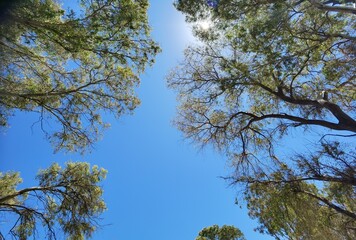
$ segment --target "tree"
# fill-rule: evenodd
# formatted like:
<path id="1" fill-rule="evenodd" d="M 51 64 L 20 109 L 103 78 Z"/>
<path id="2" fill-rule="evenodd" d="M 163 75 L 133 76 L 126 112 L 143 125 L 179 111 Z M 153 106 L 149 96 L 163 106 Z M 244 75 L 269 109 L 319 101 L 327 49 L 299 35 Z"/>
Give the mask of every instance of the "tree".
<path id="1" fill-rule="evenodd" d="M 101 116 L 105 112 L 110 112 L 118 117 L 135 109 L 140 102 L 134 91 L 139 83 L 139 76 L 147 66 L 153 64 L 155 56 L 160 50 L 156 43 L 149 37 L 150 29 L 147 19 L 148 0 L 80 0 L 80 10 L 69 9 L 65 11 L 57 0 L 21 0 L 5 5 L 0 23 L 0 124 L 5 127 L 8 123 L 8 118 L 18 110 L 28 112 L 38 112 L 40 126 L 57 150 L 83 151 L 100 137 L 102 130 L 109 125 L 104 123 Z M 49 124 L 53 121 L 60 124 L 55 127 Z"/>
<path id="2" fill-rule="evenodd" d="M 277 239 L 325 239 L 326 235 L 328 239 L 355 239 L 356 235 L 355 229 L 356 227 L 355 215 L 356 207 L 354 187 L 348 185 L 344 185 L 337 183 L 329 183 L 321 190 L 314 185 L 305 181 L 284 181 L 279 172 L 277 172 L 267 180 L 250 183 L 245 193 L 245 200 L 247 201 L 250 217 L 257 219 L 260 223 L 256 230 L 262 233 L 267 233 Z"/>
<path id="3" fill-rule="evenodd" d="M 224 225 L 220 228 L 218 225 L 212 225 L 214 226 L 207 227 L 200 231 L 198 236 L 195 240 L 243 240 L 245 239 L 241 231 L 235 227 L 234 226 L 230 226 Z"/>
<path id="4" fill-rule="evenodd" d="M 202 44 L 187 48 L 184 62 L 172 72 L 168 79 L 169 86 L 178 91 L 180 103 L 176 125 L 189 138 L 202 145 L 211 144 L 228 155 L 236 171 L 228 178 L 233 184 L 245 187 L 244 198 L 247 202 L 252 217 L 258 218 L 261 224 L 260 230 L 278 237 L 317 239 L 315 229 L 323 229 L 317 233 L 333 236 L 337 239 L 353 238 L 355 234 L 355 207 L 356 159 L 353 142 L 356 131 L 355 111 L 356 39 L 354 30 L 356 26 L 356 10 L 351 4 L 355 1 L 275 0 L 199 1 L 181 0 L 175 2 L 176 8 L 186 14 L 186 20 L 194 24 L 193 31 Z M 288 148 L 289 134 L 301 136 L 308 141 L 308 149 L 294 145 L 293 152 L 281 148 Z M 312 224 L 308 214 L 319 211 L 322 217 Z M 207 30 L 198 26 L 200 22 L 209 19 L 212 26 Z M 300 202 L 310 203 L 297 211 Z M 282 199 L 286 206 L 279 206 L 278 199 Z M 302 235 L 305 226 L 311 227 Z"/>
<path id="5" fill-rule="evenodd" d="M 106 177 L 106 170 L 98 168 L 97 166 L 90 167 L 88 163 L 75 162 L 69 162 L 63 170 L 58 164 L 53 164 L 47 169 L 42 170 L 38 173 L 37 178 L 39 185 L 35 187 L 25 188 L 21 190 L 16 190 L 18 184 L 22 182 L 18 172 L 10 172 L 0 175 L 0 212 L 6 216 L 15 215 L 16 221 L 9 231 L 15 239 L 27 239 L 28 236 L 36 235 L 37 226 L 43 225 L 46 230 L 46 235 L 45 239 L 56 239 L 56 228 L 60 227 L 63 233 L 70 239 L 83 239 L 91 236 L 97 225 L 98 216 L 107 208 L 102 198 L 103 191 L 99 184 Z M 3 239 L 3 233 L 0 232 L 0 239 Z"/>

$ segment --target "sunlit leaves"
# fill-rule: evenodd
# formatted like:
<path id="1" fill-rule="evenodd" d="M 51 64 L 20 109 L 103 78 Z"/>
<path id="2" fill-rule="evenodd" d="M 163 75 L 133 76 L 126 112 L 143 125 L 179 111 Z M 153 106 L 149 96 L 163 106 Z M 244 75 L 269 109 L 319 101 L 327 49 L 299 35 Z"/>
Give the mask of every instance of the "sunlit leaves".
<path id="1" fill-rule="evenodd" d="M 0 196 L 1 198 L 7 195 L 10 195 L 15 193 L 16 192 L 16 188 L 18 184 L 22 183 L 22 179 L 19 177 L 19 173 L 15 173 L 8 172 L 10 173 L 0 173 Z M 14 202 L 14 199 L 10 199 L 6 202 L 10 201 Z"/>

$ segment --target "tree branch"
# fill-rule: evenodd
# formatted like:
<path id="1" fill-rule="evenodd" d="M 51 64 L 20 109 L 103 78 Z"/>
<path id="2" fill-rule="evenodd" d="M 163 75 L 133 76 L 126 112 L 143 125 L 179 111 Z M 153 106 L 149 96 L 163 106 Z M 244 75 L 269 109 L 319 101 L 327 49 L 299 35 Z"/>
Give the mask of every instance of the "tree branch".
<path id="1" fill-rule="evenodd" d="M 307 120 L 313 122 L 308 122 L 302 121 L 302 123 L 308 124 L 319 125 L 319 121 L 321 121 L 321 126 L 327 127 L 336 130 L 346 130 L 356 132 L 356 121 L 347 114 L 336 104 L 330 102 L 326 100 L 319 100 L 299 99 L 292 97 L 286 96 L 283 91 L 282 87 L 278 87 L 278 92 L 274 91 L 270 88 L 256 81 L 255 81 L 258 86 L 286 102 L 293 104 L 301 105 L 305 106 L 309 105 L 327 109 L 338 119 L 339 123 L 337 124 L 321 120 Z M 304 118 L 298 118 L 302 120 Z M 292 118 L 291 120 L 295 121 Z M 296 119 L 297 117 L 293 118 Z"/>
<path id="2" fill-rule="evenodd" d="M 356 214 L 347 210 L 344 209 L 334 204 L 325 198 L 316 195 L 310 192 L 302 190 L 298 190 L 298 192 L 303 193 L 322 202 L 326 204 L 329 207 L 333 209 L 342 214 L 352 218 L 356 220 Z"/>
<path id="3" fill-rule="evenodd" d="M 8 195 L 4 197 L 0 198 L 0 205 L 4 203 L 9 200 L 13 199 L 19 196 L 30 192 L 39 191 L 53 190 L 53 188 L 60 187 L 60 185 L 55 186 L 39 187 L 32 187 L 23 189 L 14 193 L 10 195 Z"/>
<path id="4" fill-rule="evenodd" d="M 311 4 L 319 9 L 327 11 L 343 13 L 356 14 L 356 8 L 343 6 L 331 6 L 324 4 L 317 0 L 309 0 L 309 1 Z M 336 1 L 331 1 L 334 2 Z"/>

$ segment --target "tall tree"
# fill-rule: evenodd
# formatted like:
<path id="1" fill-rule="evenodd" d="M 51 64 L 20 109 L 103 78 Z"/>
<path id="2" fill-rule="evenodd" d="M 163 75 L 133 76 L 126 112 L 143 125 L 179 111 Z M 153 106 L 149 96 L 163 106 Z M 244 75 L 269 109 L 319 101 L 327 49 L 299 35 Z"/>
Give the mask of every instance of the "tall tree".
<path id="1" fill-rule="evenodd" d="M 17 190 L 17 185 L 23 181 L 17 173 L 11 172 L 5 173 L 0 175 L 0 212 L 6 221 L 14 220 L 9 232 L 16 239 L 26 239 L 30 236 L 37 236 L 37 226 L 44 226 L 46 237 L 42 236 L 41 239 L 56 239 L 57 234 L 56 229 L 60 228 L 63 234 L 70 239 L 82 239 L 90 237 L 97 227 L 97 221 L 100 215 L 106 208 L 105 204 L 102 198 L 103 191 L 99 185 L 106 175 L 106 170 L 98 168 L 97 166 L 90 167 L 88 163 L 66 163 L 66 167 L 62 169 L 58 164 L 53 164 L 47 169 L 41 170 L 36 177 L 39 182 L 39 186 Z M 5 232 L 0 232 L 0 239 L 3 239 Z M 12 215 L 16 218 L 8 217 Z"/>
<path id="2" fill-rule="evenodd" d="M 356 41 L 356 12 L 352 1 L 278 0 L 195 1 L 181 0 L 175 3 L 178 10 L 186 14 L 186 20 L 194 24 L 193 31 L 202 44 L 189 47 L 185 53 L 185 60 L 168 78 L 169 85 L 178 91 L 181 104 L 176 122 L 177 126 L 189 138 L 200 144 L 211 144 L 228 155 L 236 171 L 228 180 L 245 187 L 245 195 L 252 217 L 259 218 L 263 231 L 276 236 L 287 236 L 292 239 L 315 239 L 314 231 L 305 232 L 308 236 L 294 235 L 303 230 L 301 226 L 317 227 L 322 225 L 330 232 L 334 229 L 337 233 L 335 239 L 345 239 L 341 236 L 355 236 L 355 226 L 349 223 L 355 221 L 355 205 L 356 159 L 353 142 L 356 131 L 355 111 Z M 309 153 L 304 151 L 291 155 L 287 155 L 288 142 L 292 139 L 287 135 L 302 136 L 309 141 Z M 296 204 L 302 200 L 310 203 L 309 212 L 321 211 L 324 217 L 313 225 L 308 225 L 311 221 L 306 212 L 296 211 Z M 286 205 L 294 211 L 293 215 L 275 200 L 287 192 L 288 199 Z M 210 21 L 210 30 L 199 26 L 202 21 Z M 333 220 L 324 225 L 329 216 L 333 216 Z M 294 152 L 304 148 L 294 145 Z M 273 208 L 273 204 L 277 204 L 278 208 Z M 277 231 L 274 224 L 278 225 Z"/>
<path id="3" fill-rule="evenodd" d="M 237 228 L 233 226 L 231 226 L 223 225 L 221 228 L 217 225 L 212 225 L 214 226 L 207 227 L 201 230 L 196 240 L 245 240 L 244 236 L 241 231 Z"/>
<path id="4" fill-rule="evenodd" d="M 160 50 L 156 43 L 150 38 L 150 29 L 147 18 L 147 10 L 149 5 L 147 0 L 80 0 L 80 7 L 64 10 L 61 4 L 55 0 L 24 0 L 12 2 L 1 9 L 3 13 L 0 20 L 0 120 L 1 126 L 7 126 L 8 117 L 18 110 L 39 113 L 40 126 L 57 150 L 64 149 L 72 151 L 83 151 L 100 137 L 103 128 L 108 126 L 101 118 L 102 112 L 111 112 L 117 117 L 132 111 L 140 103 L 134 91 L 139 83 L 139 76 L 147 66 L 153 64 L 155 56 Z M 52 121 L 60 124 L 55 127 L 50 125 Z"/>

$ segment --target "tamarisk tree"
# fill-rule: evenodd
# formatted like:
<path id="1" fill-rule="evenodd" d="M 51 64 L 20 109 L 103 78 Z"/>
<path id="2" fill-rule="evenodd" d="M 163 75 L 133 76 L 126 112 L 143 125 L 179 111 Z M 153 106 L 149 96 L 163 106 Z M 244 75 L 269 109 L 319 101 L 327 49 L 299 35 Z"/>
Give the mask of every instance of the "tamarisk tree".
<path id="1" fill-rule="evenodd" d="M 175 7 L 186 15 L 186 20 L 193 24 L 193 30 L 200 43 L 185 50 L 185 59 L 168 77 L 168 85 L 177 91 L 180 103 L 176 124 L 186 137 L 201 145 L 211 144 L 228 155 L 235 170 L 228 180 L 244 188 L 244 195 L 251 217 L 259 219 L 261 226 L 257 229 L 278 238 L 285 237 L 291 239 L 321 239 L 327 235 L 336 239 L 355 239 L 356 204 L 355 200 L 356 162 L 354 139 L 356 131 L 355 111 L 356 45 L 356 9 L 351 1 L 285 0 L 236 0 L 204 1 L 180 0 L 175 2 Z M 308 141 L 309 148 L 305 151 L 301 140 L 297 145 L 293 139 L 293 149 L 289 151 L 291 135 Z M 210 28 L 200 27 L 202 21 L 210 21 Z M 317 213 L 314 219 L 308 216 Z M 309 203 L 302 207 L 300 203 Z"/>
<path id="2" fill-rule="evenodd" d="M 8 125 L 8 117 L 18 110 L 28 112 L 38 112 L 40 126 L 57 150 L 64 149 L 72 151 L 83 151 L 100 137 L 102 131 L 108 124 L 104 123 L 101 117 L 103 112 L 110 112 L 118 117 L 135 109 L 139 102 L 134 90 L 139 85 L 139 76 L 147 66 L 153 64 L 155 56 L 160 50 L 156 43 L 150 38 L 150 29 L 147 18 L 147 10 L 149 5 L 147 0 L 78 0 L 78 7 L 72 9 L 62 6 L 61 1 L 51 0 L 23 0 L 12 2 L 2 6 L 0 24 L 0 121 L 2 126 Z M 59 125 L 50 125 L 53 121 Z M 74 1 L 70 6 L 76 6 Z"/>

